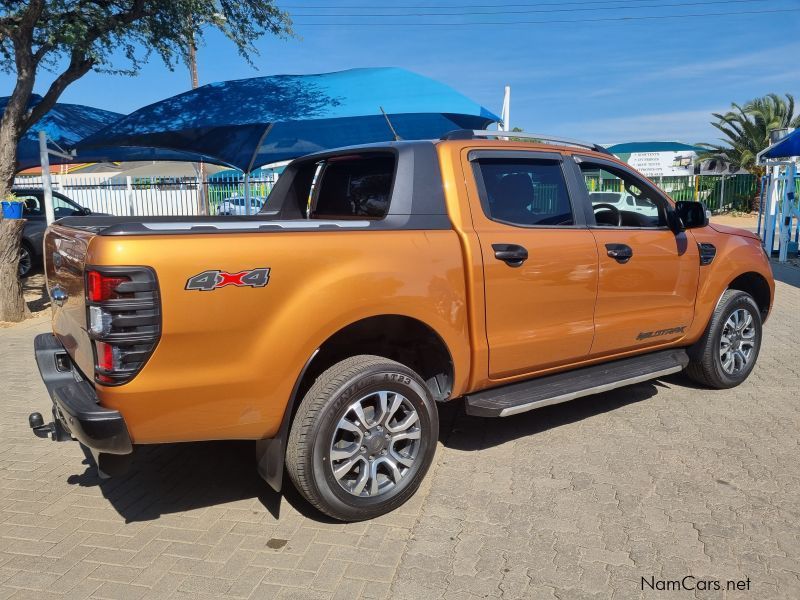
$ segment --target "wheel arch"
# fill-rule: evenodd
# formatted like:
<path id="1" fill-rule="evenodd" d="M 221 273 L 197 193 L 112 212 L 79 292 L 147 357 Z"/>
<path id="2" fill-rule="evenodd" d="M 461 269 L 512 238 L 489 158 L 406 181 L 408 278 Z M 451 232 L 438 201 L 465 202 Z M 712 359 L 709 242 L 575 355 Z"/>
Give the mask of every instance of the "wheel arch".
<path id="1" fill-rule="evenodd" d="M 276 491 L 281 491 L 287 440 L 290 428 L 300 401 L 316 379 L 329 367 L 350 356 L 365 354 L 380 356 L 402 363 L 419 374 L 435 401 L 446 401 L 451 395 L 455 378 L 455 365 L 452 353 L 441 335 L 431 326 L 416 318 L 399 314 L 380 314 L 359 319 L 342 327 L 320 344 L 307 359 L 293 386 L 278 433 L 274 438 L 256 441 L 256 450 L 259 474 Z"/>
<path id="2" fill-rule="evenodd" d="M 752 296 L 758 306 L 762 318 L 762 322 L 766 320 L 770 311 L 772 299 L 772 295 L 770 286 L 766 278 L 758 272 L 751 271 L 739 275 L 728 284 L 727 289 L 733 289 L 745 292 Z"/>

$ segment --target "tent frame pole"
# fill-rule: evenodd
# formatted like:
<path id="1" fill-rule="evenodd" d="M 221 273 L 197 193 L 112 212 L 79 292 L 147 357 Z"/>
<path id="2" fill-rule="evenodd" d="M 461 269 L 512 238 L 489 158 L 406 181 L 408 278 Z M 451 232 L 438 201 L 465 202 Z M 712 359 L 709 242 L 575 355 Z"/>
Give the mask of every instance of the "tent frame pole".
<path id="1" fill-rule="evenodd" d="M 250 196 L 250 173 L 245 171 L 244 179 L 245 191 L 244 195 L 245 201 L 245 213 L 248 217 L 251 215 Z"/>
<path id="2" fill-rule="evenodd" d="M 784 186 L 779 226 L 779 253 L 778 262 L 785 263 L 788 257 L 788 246 L 791 239 L 791 227 L 793 218 L 797 217 L 797 211 L 795 207 L 795 180 L 797 173 L 796 164 L 790 161 L 786 166 L 785 176 L 786 180 Z"/>
<path id="3" fill-rule="evenodd" d="M 47 143 L 47 136 L 44 130 L 38 132 L 40 156 L 40 163 L 42 171 L 42 183 L 45 208 L 46 223 L 49 227 L 54 221 L 54 211 L 52 189 L 52 183 L 50 173 L 49 157 Z"/>

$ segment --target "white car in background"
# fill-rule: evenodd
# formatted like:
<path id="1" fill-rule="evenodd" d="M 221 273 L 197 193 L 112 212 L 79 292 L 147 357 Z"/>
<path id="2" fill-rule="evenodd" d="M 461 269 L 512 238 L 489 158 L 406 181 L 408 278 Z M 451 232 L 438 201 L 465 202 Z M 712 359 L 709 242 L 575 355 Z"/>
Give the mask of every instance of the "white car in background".
<path id="1" fill-rule="evenodd" d="M 217 214 L 226 216 L 233 215 L 247 215 L 245 198 L 236 196 L 227 198 L 220 203 L 217 210 Z M 266 199 L 262 197 L 251 197 L 250 200 L 251 209 L 249 214 L 253 215 L 258 213 L 263 207 Z"/>
<path id="2" fill-rule="evenodd" d="M 607 204 L 611 205 L 621 211 L 633 212 L 647 216 L 654 217 L 658 217 L 658 211 L 657 207 L 653 202 L 646 198 L 637 198 L 632 195 L 625 192 L 590 192 L 589 194 L 592 205 Z"/>

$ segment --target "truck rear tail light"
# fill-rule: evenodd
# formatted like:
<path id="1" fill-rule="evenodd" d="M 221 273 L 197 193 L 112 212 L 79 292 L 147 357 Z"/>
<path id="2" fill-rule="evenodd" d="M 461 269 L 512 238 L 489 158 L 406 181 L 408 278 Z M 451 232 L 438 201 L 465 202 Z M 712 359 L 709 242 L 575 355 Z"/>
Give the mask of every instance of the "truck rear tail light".
<path id="1" fill-rule="evenodd" d="M 158 283 L 155 273 L 150 267 L 114 267 L 86 266 L 86 290 L 87 330 L 94 346 L 95 366 L 95 381 L 103 385 L 118 385 L 129 382 L 141 369 L 152 354 L 160 338 L 161 328 L 161 316 Z"/>
<path id="2" fill-rule="evenodd" d="M 87 291 L 89 302 L 101 302 L 112 299 L 124 297 L 124 294 L 117 293 L 117 287 L 122 283 L 131 281 L 129 278 L 123 275 L 112 276 L 106 275 L 98 271 L 87 271 Z"/>
<path id="3" fill-rule="evenodd" d="M 89 319 L 88 323 L 89 327 L 89 332 L 97 336 L 102 336 L 110 333 L 111 327 L 111 314 L 104 310 L 99 306 L 90 306 L 88 310 L 89 312 Z"/>
<path id="4" fill-rule="evenodd" d="M 120 358 L 120 352 L 119 348 L 107 343 L 96 341 L 97 363 L 98 370 L 112 372 L 119 369 L 121 365 Z"/>

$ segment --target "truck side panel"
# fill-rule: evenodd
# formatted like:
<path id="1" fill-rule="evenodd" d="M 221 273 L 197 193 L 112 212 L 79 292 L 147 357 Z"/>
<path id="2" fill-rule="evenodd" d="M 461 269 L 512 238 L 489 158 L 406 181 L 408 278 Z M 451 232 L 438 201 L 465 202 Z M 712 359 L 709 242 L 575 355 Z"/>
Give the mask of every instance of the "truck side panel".
<path id="1" fill-rule="evenodd" d="M 345 326 L 370 316 L 394 314 L 418 319 L 436 331 L 449 348 L 455 367 L 454 393 L 464 389 L 469 372 L 469 340 L 462 254 L 456 234 L 453 230 L 405 231 L 330 231 L 239 234 L 234 236 L 198 235 L 95 237 L 90 246 L 87 264 L 153 266 L 160 282 L 163 317 L 162 339 L 148 363 L 131 383 L 117 387 L 97 386 L 102 405 L 121 411 L 135 444 L 212 439 L 258 439 L 272 437 L 278 429 L 289 395 L 301 369 L 317 347 Z M 258 268 L 270 268 L 269 281 L 265 287 L 238 287 L 232 284 L 212 291 L 186 290 L 187 280 L 207 270 L 219 270 L 231 273 Z"/>

